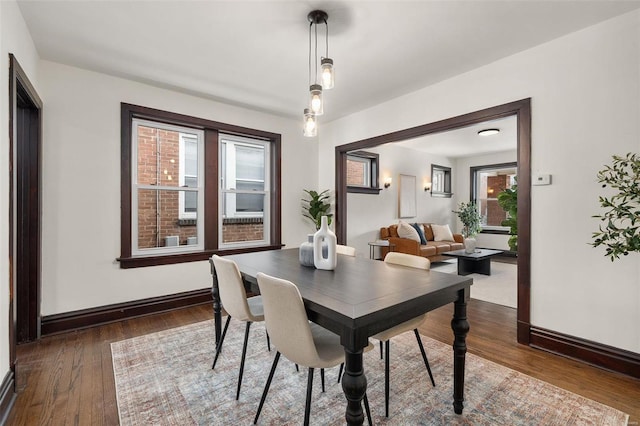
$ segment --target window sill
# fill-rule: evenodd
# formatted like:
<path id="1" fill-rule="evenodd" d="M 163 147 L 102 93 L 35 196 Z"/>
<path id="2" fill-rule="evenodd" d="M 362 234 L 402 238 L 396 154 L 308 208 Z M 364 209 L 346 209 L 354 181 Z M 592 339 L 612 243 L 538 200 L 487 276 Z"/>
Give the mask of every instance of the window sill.
<path id="1" fill-rule="evenodd" d="M 370 194 L 374 194 L 378 195 L 381 190 L 381 188 L 367 188 L 361 187 L 347 186 L 347 193 L 353 193 Z"/>
<path id="2" fill-rule="evenodd" d="M 173 254 L 157 256 L 143 257 L 121 257 L 116 259 L 120 264 L 120 269 L 128 269 L 141 267 L 165 265 L 208 260 L 213 254 L 228 255 L 262 251 L 277 250 L 281 249 L 285 245 L 272 245 L 267 246 L 244 248 L 208 250 L 192 253 Z"/>
<path id="3" fill-rule="evenodd" d="M 488 234 L 509 235 L 509 231 L 507 230 L 487 229 L 482 229 L 480 233 L 487 234 Z"/>
<path id="4" fill-rule="evenodd" d="M 451 198 L 453 194 L 454 193 L 446 192 L 436 192 L 432 191 L 431 194 L 432 197 L 447 198 Z"/>

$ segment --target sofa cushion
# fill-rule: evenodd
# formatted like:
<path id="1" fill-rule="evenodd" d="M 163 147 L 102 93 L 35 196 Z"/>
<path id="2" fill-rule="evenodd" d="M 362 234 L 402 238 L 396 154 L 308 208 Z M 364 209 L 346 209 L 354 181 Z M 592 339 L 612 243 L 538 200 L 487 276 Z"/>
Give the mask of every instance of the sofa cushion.
<path id="1" fill-rule="evenodd" d="M 449 251 L 451 251 L 451 242 L 435 241 L 429 241 L 427 244 L 428 247 L 432 247 L 436 250 L 436 254 L 440 254 Z"/>
<path id="2" fill-rule="evenodd" d="M 434 241 L 438 242 L 439 241 L 454 241 L 453 236 L 448 224 L 442 225 L 438 225 L 432 224 L 431 226 L 434 236 Z"/>
<path id="3" fill-rule="evenodd" d="M 420 255 L 426 257 L 435 256 L 437 253 L 437 249 L 435 246 L 425 245 L 421 245 L 420 248 Z"/>
<path id="4" fill-rule="evenodd" d="M 416 241 L 420 244 L 420 237 L 418 233 L 414 227 L 408 223 L 400 221 L 397 227 L 398 236 L 401 238 L 405 238 L 410 239 Z"/>
<path id="5" fill-rule="evenodd" d="M 456 243 L 450 243 L 450 249 L 451 251 L 463 249 L 464 248 L 464 244 L 463 243 L 459 243 L 455 242 Z"/>
<path id="6" fill-rule="evenodd" d="M 434 239 L 434 237 L 433 232 L 431 228 L 431 224 L 423 224 L 424 231 L 425 233 L 425 237 L 427 241 L 433 241 Z"/>
<path id="7" fill-rule="evenodd" d="M 388 230 L 389 232 L 389 236 L 393 238 L 397 238 L 399 237 L 397 229 L 398 225 L 394 225 L 396 224 L 389 226 Z"/>
<path id="8" fill-rule="evenodd" d="M 410 225 L 415 228 L 419 236 L 420 240 L 420 244 L 424 245 L 425 244 L 427 243 L 426 239 L 422 225 L 415 223 Z"/>

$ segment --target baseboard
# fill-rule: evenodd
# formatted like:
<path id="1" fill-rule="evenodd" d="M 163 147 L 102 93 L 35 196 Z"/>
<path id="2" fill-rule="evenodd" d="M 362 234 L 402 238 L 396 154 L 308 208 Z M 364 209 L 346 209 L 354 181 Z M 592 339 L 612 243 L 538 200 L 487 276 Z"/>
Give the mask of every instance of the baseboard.
<path id="1" fill-rule="evenodd" d="M 42 317 L 41 331 L 43 336 L 85 328 L 143 316 L 201 304 L 212 303 L 211 287 L 203 289 L 122 303 L 52 315 Z"/>
<path id="2" fill-rule="evenodd" d="M 574 359 L 609 370 L 628 375 L 636 378 L 640 378 L 640 354 L 616 348 L 599 343 L 552 331 L 536 327 L 531 327 L 530 340 L 530 346 Z"/>
<path id="3" fill-rule="evenodd" d="M 14 372 L 10 369 L 5 376 L 0 387 L 0 425 L 5 425 L 12 409 L 16 399 L 15 386 Z"/>

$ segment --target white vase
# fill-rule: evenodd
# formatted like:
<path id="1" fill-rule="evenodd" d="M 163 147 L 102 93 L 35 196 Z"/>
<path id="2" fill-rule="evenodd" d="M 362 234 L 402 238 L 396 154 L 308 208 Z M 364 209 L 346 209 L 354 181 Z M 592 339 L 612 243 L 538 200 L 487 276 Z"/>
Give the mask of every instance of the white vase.
<path id="1" fill-rule="evenodd" d="M 470 254 L 475 252 L 476 244 L 476 239 L 472 237 L 468 237 L 464 239 L 465 252 Z"/>
<path id="2" fill-rule="evenodd" d="M 335 270 L 337 263 L 337 240 L 336 236 L 328 227 L 328 220 L 327 216 L 322 216 L 320 229 L 315 233 L 313 238 L 314 256 L 314 264 L 317 269 L 328 270 Z M 323 252 L 323 243 L 326 243 L 327 247 L 326 256 Z"/>

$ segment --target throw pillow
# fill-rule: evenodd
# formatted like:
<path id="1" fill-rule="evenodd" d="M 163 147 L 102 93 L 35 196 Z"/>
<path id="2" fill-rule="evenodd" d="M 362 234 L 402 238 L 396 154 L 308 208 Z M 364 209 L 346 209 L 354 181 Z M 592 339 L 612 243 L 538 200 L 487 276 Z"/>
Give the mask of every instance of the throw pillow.
<path id="1" fill-rule="evenodd" d="M 434 236 L 434 241 L 454 241 L 453 236 L 448 224 L 444 225 L 438 225 L 432 224 L 431 226 Z"/>
<path id="2" fill-rule="evenodd" d="M 416 229 L 420 238 L 420 244 L 422 245 L 426 245 L 427 243 L 422 226 L 422 225 L 415 223 L 410 225 Z"/>
<path id="3" fill-rule="evenodd" d="M 413 226 L 407 223 L 400 221 L 397 228 L 399 238 L 405 238 L 414 240 L 420 243 L 420 238 L 417 232 Z"/>

